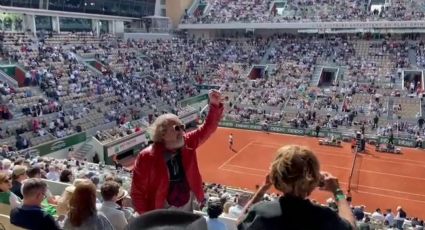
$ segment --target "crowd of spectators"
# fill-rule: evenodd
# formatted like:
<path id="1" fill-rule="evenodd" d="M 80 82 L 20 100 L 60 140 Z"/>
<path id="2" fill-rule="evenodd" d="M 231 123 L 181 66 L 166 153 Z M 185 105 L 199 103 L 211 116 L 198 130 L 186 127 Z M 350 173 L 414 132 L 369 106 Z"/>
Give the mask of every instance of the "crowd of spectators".
<path id="1" fill-rule="evenodd" d="M 182 23 L 200 23 L 204 24 L 225 23 L 237 22 L 242 23 L 269 23 L 292 22 L 324 22 L 347 21 L 377 21 L 386 20 L 393 21 L 398 20 L 402 21 L 417 20 L 422 20 L 425 16 L 424 2 L 417 0 L 400 0 L 388 2 L 381 2 L 376 4 L 372 1 L 366 2 L 359 0 L 350 0 L 346 1 L 336 0 L 291 0 L 279 2 L 269 1 L 261 1 L 257 0 L 249 1 L 207 0 L 201 1 L 198 7 L 192 14 L 186 14 L 183 18 Z"/>
<path id="2" fill-rule="evenodd" d="M 18 138 L 13 138 L 16 133 L 28 144 L 20 145 L 26 147 L 113 122 L 119 126 L 102 131 L 100 139 L 107 140 L 122 137 L 144 128 L 156 117 L 166 112 L 183 113 L 201 108 L 180 107 L 178 101 L 188 97 L 198 95 L 200 91 L 192 83 L 214 85 L 227 90 L 228 112 L 225 119 L 275 124 L 285 124 L 308 128 L 319 126 L 336 128 L 340 126 L 358 128 L 365 123 L 367 132 L 376 133 L 372 127 L 381 134 L 388 134 L 388 128 L 398 130 L 397 134 L 422 135 L 423 129 L 419 129 L 415 119 L 419 119 L 420 111 L 393 109 L 389 108 L 389 96 L 404 96 L 413 92 L 419 98 L 421 94 L 421 82 L 405 80 L 405 89 L 398 89 L 396 83 L 400 82 L 402 69 L 421 63 L 410 63 L 409 50 L 414 48 L 420 61 L 422 43 L 387 38 L 377 41 L 358 40 L 343 36 L 318 37 L 314 36 L 275 36 L 267 38 L 249 38 L 205 39 L 186 37 L 175 37 L 170 40 L 124 40 L 108 35 L 97 38 L 90 34 L 74 34 L 69 37 L 61 35 L 40 38 L 38 42 L 32 40 L 11 46 L 7 55 L 23 65 L 28 70 L 26 84 L 33 87 L 14 89 L 3 83 L 3 113 L 6 117 L 26 121 L 4 129 L 3 137 L 8 138 L 5 144 L 16 145 Z M 319 81 L 318 76 L 322 66 L 341 66 L 339 75 L 327 82 Z M 249 79 L 252 64 L 269 64 L 262 78 Z M 82 56 L 93 55 L 102 67 L 102 74 L 80 59 L 76 53 Z M 378 116 L 379 121 L 376 128 L 372 121 L 363 117 Z M 385 122 L 391 114 L 400 119 L 395 122 Z M 419 99 L 411 101 L 411 107 L 419 108 Z M 19 102 L 20 96 L 27 101 L 32 98 L 35 104 Z M 315 87 L 316 82 L 324 87 Z"/>
<path id="3" fill-rule="evenodd" d="M 70 159 L 57 159 L 42 157 L 10 151 L 2 151 L 0 166 L 0 196 L 8 199 L 1 199 L 0 205 L 9 205 L 13 210 L 11 214 L 11 223 L 21 226 L 25 226 L 30 229 L 40 229 L 33 224 L 41 224 L 37 226 L 56 226 L 50 229 L 76 229 L 96 226 L 101 229 L 123 229 L 137 217 L 128 194 L 131 177 L 129 172 L 119 168 Z M 213 183 L 204 183 L 204 191 L 206 203 L 200 205 L 197 212 L 205 215 L 208 226 L 220 225 L 224 229 L 233 229 L 237 219 L 243 216 L 246 207 L 256 195 L 247 190 L 242 190 Z M 369 213 L 365 211 L 365 206 L 357 206 L 351 205 L 351 196 L 347 200 L 359 229 L 423 229 L 423 221 L 415 217 L 410 217 L 402 207 L 397 207 L 394 213 L 390 207 L 383 211 L 379 208 Z M 275 202 L 281 199 L 286 199 L 279 193 L 262 193 L 258 201 L 269 202 Z M 59 182 L 68 184 L 61 194 L 51 194 L 52 182 Z M 313 199 L 311 203 L 337 211 L 337 201 L 331 198 L 322 206 Z M 34 211 L 27 213 L 29 207 L 39 206 L 42 211 L 48 213 L 41 218 Z M 41 186 L 43 196 L 37 196 L 37 192 L 31 191 L 34 187 Z M 261 186 L 257 185 L 255 189 L 259 190 Z M 75 212 L 77 208 L 80 212 Z"/>
<path id="4" fill-rule="evenodd" d="M 17 157 L 12 151 L 25 149 L 43 141 L 38 137 L 60 138 L 99 125 L 115 122 L 116 127 L 96 133 L 95 137 L 101 141 L 113 140 L 144 130 L 157 116 L 170 111 L 179 115 L 190 111 L 195 108 L 179 106 L 178 101 L 200 93 L 193 83 L 219 86 L 225 92 L 228 109 L 224 119 L 253 123 L 287 124 L 303 128 L 321 127 L 334 128 L 366 125 L 379 135 L 389 135 L 395 131 L 415 136 L 423 136 L 424 131 L 420 124 L 401 117 L 407 105 L 395 102 L 393 108 L 389 108 L 390 96 L 405 96 L 409 94 L 410 82 L 407 89 L 394 90 L 396 80 L 401 78 L 399 70 L 416 64 L 409 62 L 408 51 L 412 47 L 408 42 L 388 39 L 383 41 L 359 43 L 341 36 L 329 38 L 299 38 L 281 36 L 269 38 L 216 40 L 180 38 L 165 41 L 159 40 L 123 40 L 113 37 L 106 37 L 105 43 L 100 45 L 89 45 L 84 41 L 76 42 L 77 38 L 62 46 L 43 38 L 36 43 L 22 44 L 21 49 L 9 51 L 8 56 L 24 66 L 27 72 L 24 90 L 11 87 L 4 83 L 2 89 L 3 114 L 10 113 L 17 125 L 2 128 L 2 139 L 15 138 L 11 146 L 3 146 L 0 153 L 5 159 L 2 163 L 5 173 L 15 175 L 16 187 L 25 179 L 29 169 L 38 168 L 41 176 L 50 180 L 75 184 L 68 191 L 75 192 L 79 179 L 84 179 L 81 189 L 87 194 L 94 192 L 93 187 L 102 190 L 102 185 L 121 198 L 129 188 L 129 174 L 125 171 L 79 161 L 36 158 L 25 156 L 27 160 Z M 225 217 L 238 218 L 247 199 L 244 195 L 231 192 L 222 185 L 204 185 L 207 197 L 213 207 L 218 205 L 217 197 L 223 207 Z M 344 65 L 346 69 L 339 80 L 331 80 L 328 87 L 312 86 L 319 65 Z M 102 215 L 91 212 L 84 219 L 74 220 L 64 215 L 65 219 L 56 219 L 64 226 L 77 226 L 86 221 L 103 222 L 102 229 L 111 228 Z M 95 55 L 106 71 L 102 73 L 83 63 L 75 53 Z M 252 64 L 268 64 L 267 69 L 259 78 L 248 78 Z M 14 109 L 20 105 L 15 102 L 21 98 L 36 98 L 36 103 L 26 105 L 20 112 Z M 131 205 L 116 204 L 129 210 L 122 222 L 129 221 L 132 216 Z M 47 202 L 58 206 L 63 197 L 48 196 Z M 396 121 L 384 122 L 390 110 L 399 117 Z M 402 224 L 420 225 L 420 221 L 416 219 L 405 219 Z M 115 207 L 116 202 L 106 195 L 106 206 Z M 265 200 L 276 200 L 280 196 L 273 194 L 265 196 Z M 116 177 L 120 187 L 106 181 Z M 419 92 L 412 100 L 419 106 Z M 417 90 L 422 85 L 413 82 L 413 91 Z M 358 221 L 369 223 L 366 216 Z M 33 186 L 43 186 L 36 179 Z M 16 199 L 12 196 L 10 203 L 16 204 Z M 91 206 L 75 207 L 91 210 Z M 366 119 L 361 115 L 372 116 L 372 120 Z M 389 83 L 394 83 L 389 88 L 383 87 Z M 15 194 L 22 199 L 26 194 Z M 21 161 L 26 169 L 19 167 Z M 94 126 L 84 126 L 89 122 Z M 203 209 L 208 212 L 208 204 Z M 210 215 L 213 220 L 217 215 Z M 17 193 L 19 189 L 11 189 Z"/>

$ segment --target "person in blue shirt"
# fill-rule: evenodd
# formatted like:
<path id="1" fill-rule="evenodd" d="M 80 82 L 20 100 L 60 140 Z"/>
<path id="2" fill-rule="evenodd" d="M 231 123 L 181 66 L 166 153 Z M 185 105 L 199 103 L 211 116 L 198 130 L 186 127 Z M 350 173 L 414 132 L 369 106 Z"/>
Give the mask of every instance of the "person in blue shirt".
<path id="1" fill-rule="evenodd" d="M 44 229 L 54 230 L 61 229 L 57 223 L 52 216 L 42 210 L 41 205 L 42 201 L 46 198 L 47 184 L 43 181 L 36 178 L 32 178 L 25 181 L 22 188 L 23 197 L 23 203 L 22 207 L 18 207 L 11 210 L 10 217 L 10 222 L 15 225 L 26 229 L 35 230 L 46 230 Z"/>

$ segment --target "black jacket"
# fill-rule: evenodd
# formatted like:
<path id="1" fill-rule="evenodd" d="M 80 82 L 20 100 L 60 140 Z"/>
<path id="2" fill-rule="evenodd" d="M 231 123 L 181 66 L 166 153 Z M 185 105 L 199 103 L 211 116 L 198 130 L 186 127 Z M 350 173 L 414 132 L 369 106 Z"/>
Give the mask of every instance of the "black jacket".
<path id="1" fill-rule="evenodd" d="M 279 201 L 269 202 L 261 202 L 252 207 L 243 221 L 238 226 L 238 230 L 301 230 L 351 230 L 352 228 L 348 221 L 340 218 L 334 211 L 327 207 L 324 207 L 312 204 L 309 199 L 304 199 L 288 196 L 284 196 L 279 199 Z"/>

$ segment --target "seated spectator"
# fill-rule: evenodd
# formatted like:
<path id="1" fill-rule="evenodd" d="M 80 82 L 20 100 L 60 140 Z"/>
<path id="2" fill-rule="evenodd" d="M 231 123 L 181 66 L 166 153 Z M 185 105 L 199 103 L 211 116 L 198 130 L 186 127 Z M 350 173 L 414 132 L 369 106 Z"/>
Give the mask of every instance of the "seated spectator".
<path id="1" fill-rule="evenodd" d="M 128 225 L 127 230 L 154 230 L 158 229 L 165 230 L 184 230 L 188 229 L 199 230 L 208 230 L 207 226 L 206 221 L 202 216 L 198 215 L 188 212 L 173 210 L 161 210 L 161 209 L 143 213 L 144 214 L 137 217 Z"/>
<path id="2" fill-rule="evenodd" d="M 67 214 L 69 210 L 69 202 L 75 190 L 75 187 L 79 184 L 87 180 L 85 179 L 76 179 L 73 184 L 65 188 L 65 189 L 61 196 L 58 200 L 57 207 L 57 215 L 59 216 L 63 215 L 63 216 L 67 215 Z"/>
<path id="3" fill-rule="evenodd" d="M 21 199 L 18 197 L 12 192 L 10 190 L 12 186 L 10 176 L 4 173 L 0 173 L 0 203 L 3 204 L 10 205 L 11 209 L 18 207 L 21 205 Z"/>
<path id="4" fill-rule="evenodd" d="M 382 213 L 381 211 L 382 210 L 378 208 L 378 209 L 375 210 L 375 212 L 373 212 L 371 217 L 376 221 L 383 222 L 385 218 Z"/>
<path id="5" fill-rule="evenodd" d="M 102 185 L 101 190 L 101 194 L 103 199 L 103 203 L 99 211 L 104 214 L 113 226 L 115 230 L 122 230 L 126 227 L 128 223 L 124 213 L 121 208 L 116 202 L 118 197 L 119 189 L 120 191 L 120 185 L 113 181 L 107 181 Z"/>
<path id="6" fill-rule="evenodd" d="M 52 216 L 48 214 L 41 209 L 41 202 L 46 198 L 47 184 L 43 181 L 37 178 L 33 178 L 25 181 L 23 186 L 22 191 L 24 198 L 22 207 L 15 208 L 11 210 L 10 217 L 10 222 L 13 224 L 26 229 L 37 230 L 41 230 L 50 229 L 55 230 L 60 228 L 57 223 Z"/>
<path id="7" fill-rule="evenodd" d="M 67 169 L 64 169 L 61 173 L 59 179 L 60 182 L 67 183 L 72 183 L 72 182 L 74 178 L 74 177 L 71 170 Z"/>
<path id="8" fill-rule="evenodd" d="M 18 165 L 14 167 L 12 174 L 12 187 L 11 191 L 20 198 L 23 199 L 23 196 L 21 192 L 22 182 L 28 178 L 26 172 L 26 168 L 27 167 Z"/>
<path id="9" fill-rule="evenodd" d="M 126 218 L 128 222 L 132 220 L 134 218 L 135 212 L 133 208 L 132 207 L 132 201 L 130 197 L 129 196 L 128 192 L 121 187 L 120 188 L 117 197 L 116 203 L 124 213 Z M 119 178 L 116 178 L 115 181 L 122 186 L 122 182 L 121 184 L 116 180 Z"/>
<path id="10" fill-rule="evenodd" d="M 28 168 L 26 173 L 29 178 L 37 178 L 41 179 L 42 175 L 41 170 L 39 167 L 31 167 L 29 168 Z"/>
<path id="11" fill-rule="evenodd" d="M 356 207 L 353 211 L 356 221 L 357 229 L 362 230 L 370 230 L 370 227 L 368 223 L 366 222 L 365 221 L 365 217 L 364 213 L 361 209 L 357 208 Z"/>
<path id="12" fill-rule="evenodd" d="M 32 167 L 28 169 L 26 173 L 29 178 L 36 178 L 41 179 L 42 177 L 42 170 L 38 167 Z M 46 196 L 48 203 L 53 204 L 57 204 L 57 200 L 52 194 L 51 192 L 47 187 Z M 56 212 L 57 211 L 53 212 L 56 213 Z"/>
<path id="13" fill-rule="evenodd" d="M 224 203 L 223 207 L 223 211 L 222 215 L 223 217 L 227 217 L 231 218 L 229 211 L 229 209 L 233 206 L 233 202 L 229 201 L 228 201 Z"/>
<path id="14" fill-rule="evenodd" d="M 339 186 L 338 179 L 328 173 L 320 172 L 320 166 L 317 158 L 312 151 L 304 147 L 293 145 L 281 147 L 277 152 L 277 155 L 271 166 L 270 174 L 266 178 L 265 185 L 261 186 L 247 206 L 258 201 L 272 185 L 284 194 L 278 201 L 265 202 L 255 205 L 243 219 L 237 229 L 265 229 L 269 230 L 286 228 L 284 229 L 356 229 L 355 221 L 353 215 L 344 195 Z M 311 194 L 311 192 L 320 185 L 321 190 L 332 192 L 338 205 L 338 213 L 336 213 L 329 208 L 316 205 L 306 198 Z"/>
<path id="15" fill-rule="evenodd" d="M 399 207 L 398 205 L 397 210 L 397 214 L 395 218 L 396 222 L 396 226 L 398 229 L 402 229 L 402 227 L 406 218 L 407 218 L 407 214 L 400 205 Z"/>
<path id="16" fill-rule="evenodd" d="M 222 214 L 223 210 L 223 206 L 220 200 L 218 198 L 216 199 L 210 199 L 208 202 L 207 207 L 207 211 L 208 217 L 206 217 L 207 222 L 208 230 L 227 230 L 227 228 L 225 224 L 218 219 L 218 217 Z"/>
<path id="17" fill-rule="evenodd" d="M 46 175 L 46 178 L 49 180 L 55 181 L 59 181 L 59 177 L 60 177 L 59 171 L 60 171 L 58 166 L 51 166 L 49 167 L 49 171 Z"/>
<path id="18" fill-rule="evenodd" d="M 394 224 L 394 214 L 393 214 L 391 209 L 388 209 L 386 210 L 385 221 L 388 221 L 389 226 L 393 226 Z"/>
<path id="19" fill-rule="evenodd" d="M 237 219 L 238 218 L 243 214 L 243 209 L 249 200 L 250 199 L 249 194 L 244 193 L 237 197 L 236 204 L 229 208 L 229 217 Z"/>
<path id="20" fill-rule="evenodd" d="M 68 213 L 67 217 L 64 223 L 64 229 L 75 230 L 89 229 L 102 230 L 113 230 L 114 228 L 105 216 L 101 213 L 97 213 L 96 206 L 96 187 L 89 181 L 84 181 L 76 186 L 75 190 L 69 202 L 70 209 Z"/>
<path id="21" fill-rule="evenodd" d="M 6 175 L 11 175 L 13 171 L 11 169 L 12 162 L 8 159 L 3 159 L 2 162 L 2 168 L 1 172 L 4 173 L 8 174 Z"/>

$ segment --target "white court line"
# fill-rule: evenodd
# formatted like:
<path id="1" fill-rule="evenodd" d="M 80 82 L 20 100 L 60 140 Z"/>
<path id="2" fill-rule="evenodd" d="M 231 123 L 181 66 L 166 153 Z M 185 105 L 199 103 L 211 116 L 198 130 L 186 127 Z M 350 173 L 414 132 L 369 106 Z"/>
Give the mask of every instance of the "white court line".
<path id="1" fill-rule="evenodd" d="M 217 168 L 220 169 L 221 169 L 221 168 L 232 160 L 245 150 L 250 144 L 251 146 L 251 143 L 255 142 L 253 141 L 250 142 L 243 147 L 243 148 L 239 150 L 235 153 L 232 155 L 234 156 L 232 156 L 221 165 Z"/>
<path id="2" fill-rule="evenodd" d="M 372 195 L 380 196 L 389 198 L 405 200 L 414 202 L 425 203 L 425 201 L 418 200 L 406 198 L 402 196 L 383 195 L 383 194 L 371 192 L 367 192 L 359 190 L 355 190 L 354 193 L 360 193 Z M 243 172 L 236 170 L 226 169 L 222 169 L 220 170 L 232 172 L 243 175 L 250 175 L 260 177 L 262 178 L 266 175 L 255 174 Z M 425 196 L 425 195 L 409 193 L 395 190 L 379 188 L 376 188 L 376 190 L 388 191 L 391 192 L 405 194 L 420 196 Z M 355 185 L 359 187 L 370 188 L 375 188 L 373 187 L 359 185 Z M 338 183 L 346 185 L 349 183 L 345 182 L 340 182 Z"/>
<path id="3" fill-rule="evenodd" d="M 419 163 L 419 160 L 401 159 L 391 158 L 387 157 L 383 157 L 380 155 L 378 159 L 372 159 L 374 158 L 368 159 L 368 160 L 381 162 L 379 161 L 382 161 L 387 162 L 399 165 L 401 161 L 404 164 L 412 165 L 425 168 L 425 165 Z M 274 135 L 285 136 L 298 137 L 308 139 L 312 139 L 315 137 L 310 137 L 295 135 L 289 134 L 271 133 L 267 134 L 270 135 Z M 246 130 L 238 129 L 236 128 L 220 127 L 220 129 L 237 130 L 241 130 L 246 132 L 265 133 L 264 131 Z M 275 144 L 271 144 L 269 145 L 274 145 L 278 147 L 281 147 L 282 145 Z M 261 144 L 261 142 L 253 142 L 253 145 L 257 143 Z M 373 157 L 373 156 L 368 155 L 364 155 L 364 156 Z M 321 151 L 320 155 L 325 155 Z M 409 162 L 414 162 L 418 164 L 411 163 L 407 163 Z M 384 153 L 382 154 L 386 154 L 388 153 Z M 340 156 L 343 157 L 345 156 Z M 408 161 L 406 162 L 403 161 Z"/>
<path id="4" fill-rule="evenodd" d="M 221 168 L 222 169 L 218 169 L 220 170 L 233 172 L 238 174 L 247 175 L 255 176 L 265 178 L 266 174 L 263 174 L 265 175 L 251 173 L 243 172 L 242 171 L 229 169 Z"/>
<path id="5" fill-rule="evenodd" d="M 228 164 L 224 166 L 227 167 L 231 167 L 240 168 L 248 170 L 259 171 L 257 172 L 262 172 L 265 174 L 248 173 L 246 172 L 233 169 L 221 168 L 221 170 L 229 171 L 240 174 L 246 174 L 256 176 L 263 177 L 269 172 L 266 170 L 264 170 L 247 167 L 234 165 L 230 164 Z M 404 194 L 418 196 L 425 197 L 425 195 L 423 194 L 421 194 L 406 192 L 398 190 L 388 189 L 364 185 L 356 184 L 357 187 L 361 187 L 366 188 L 378 190 Z M 341 184 L 349 184 L 346 182 L 338 182 Z"/>
<path id="6" fill-rule="evenodd" d="M 425 205 L 425 201 L 418 200 L 406 198 L 402 196 L 396 196 L 380 194 L 381 193 L 367 192 L 363 191 L 359 190 L 361 191 L 356 191 L 356 193 L 370 194 L 373 195 L 385 197 L 390 198 L 404 200 L 415 202 L 424 203 Z"/>
<path id="7" fill-rule="evenodd" d="M 411 179 L 420 180 L 424 180 L 425 182 L 425 178 L 408 176 L 396 174 L 381 172 L 361 169 L 356 171 L 361 172 L 375 174 L 390 176 L 406 178 Z M 240 168 L 248 170 L 259 171 L 263 172 L 263 170 L 262 169 L 255 168 L 243 166 L 236 165 L 230 164 L 226 164 L 226 166 Z M 325 164 L 321 164 L 321 166 L 334 168 L 346 170 L 351 170 L 351 167 L 345 167 L 333 165 Z M 265 171 L 264 169 L 265 173 L 269 171 Z"/>
<path id="8" fill-rule="evenodd" d="M 243 169 L 257 171 L 266 173 L 270 172 L 268 170 L 260 169 L 253 168 L 249 167 L 242 166 L 230 164 L 226 164 L 225 168 L 226 167 L 234 167 Z"/>
<path id="9" fill-rule="evenodd" d="M 269 144 L 258 142 L 254 142 L 254 140 L 251 144 L 255 146 L 258 146 L 268 148 L 275 148 L 277 149 L 281 147 L 282 145 L 273 144 Z M 346 155 L 336 154 L 320 152 L 318 155 L 321 156 L 319 155 L 331 156 L 335 156 L 340 157 L 353 159 L 353 155 L 349 155 L 345 154 Z"/>
<path id="10" fill-rule="evenodd" d="M 218 127 L 221 129 L 238 130 L 253 132 L 266 134 L 271 135 L 288 136 L 298 137 L 302 137 L 304 136 L 289 134 L 283 134 L 279 133 L 271 132 L 266 133 L 265 131 L 247 130 L 237 128 L 223 127 Z"/>
<path id="11" fill-rule="evenodd" d="M 424 165 L 417 160 L 404 159 L 400 159 L 387 157 L 382 157 L 380 154 L 378 157 L 374 157 L 377 155 L 372 155 L 362 154 L 361 156 L 368 159 L 368 161 L 374 161 L 383 162 L 396 163 L 399 165 L 400 163 L 412 165 L 419 167 L 425 167 L 425 165 Z M 278 148 L 282 146 L 283 145 L 273 144 L 269 144 L 258 142 L 254 142 L 251 144 L 263 147 L 274 148 Z M 337 156 L 347 158 L 352 158 L 353 156 L 348 155 L 334 154 L 330 153 L 326 153 L 322 151 L 319 151 L 318 156 L 322 155 Z"/>
<path id="12" fill-rule="evenodd" d="M 373 189 L 378 190 L 391 192 L 403 194 L 415 196 L 425 197 L 425 195 L 423 194 L 412 193 L 403 191 L 396 190 L 390 189 L 380 188 L 372 186 L 360 185 L 355 185 L 355 187 L 361 187 L 369 189 Z M 361 191 L 363 190 L 358 190 Z"/>
<path id="13" fill-rule="evenodd" d="M 378 157 L 374 157 L 377 155 L 369 155 L 365 154 L 367 155 L 361 155 L 371 161 L 386 162 L 387 162 L 400 165 L 401 162 L 403 164 L 414 165 L 418 167 L 425 167 L 419 160 L 401 159 L 396 158 L 382 157 L 380 154 Z M 385 154 L 392 154 L 390 153 L 382 153 Z"/>
<path id="14" fill-rule="evenodd" d="M 425 168 L 425 165 L 421 163 L 417 160 L 402 159 L 383 157 L 379 156 L 379 158 L 376 158 L 372 155 L 361 155 L 362 157 L 368 161 L 373 161 L 381 163 L 384 162 L 386 163 L 397 164 L 398 167 L 400 164 L 411 165 L 417 167 Z M 348 158 L 352 159 L 354 157 L 351 155 L 343 154 L 345 155 L 328 153 L 322 151 L 318 151 L 321 153 L 316 154 L 320 157 L 321 156 L 332 156 L 344 158 Z M 277 147 L 277 148 L 281 146 L 282 145 L 271 144 L 267 144 L 259 142 L 253 142 L 250 144 L 257 146 L 272 148 Z M 411 163 L 414 162 L 416 163 Z"/>

